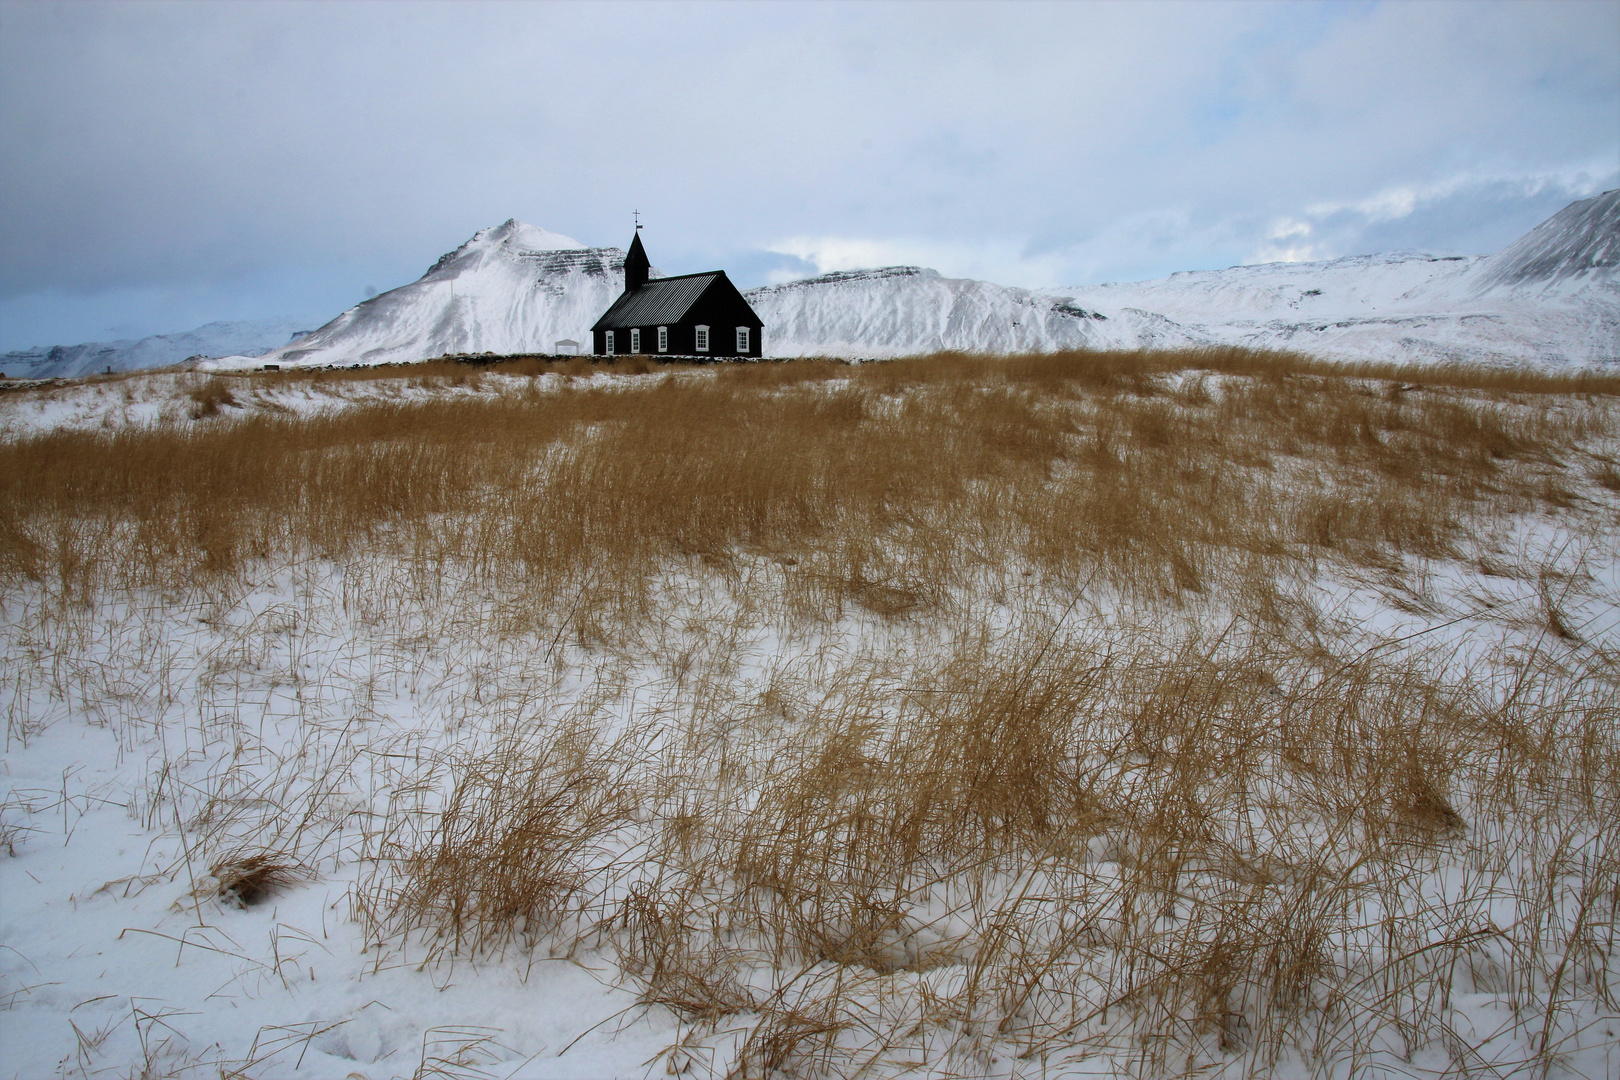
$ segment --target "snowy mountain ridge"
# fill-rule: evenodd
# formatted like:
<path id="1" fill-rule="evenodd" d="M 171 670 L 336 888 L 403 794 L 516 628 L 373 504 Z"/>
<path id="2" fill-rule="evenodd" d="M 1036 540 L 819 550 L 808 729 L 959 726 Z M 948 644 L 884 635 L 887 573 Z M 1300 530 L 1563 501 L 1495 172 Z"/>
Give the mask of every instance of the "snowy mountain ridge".
<path id="1" fill-rule="evenodd" d="M 1319 263 L 1278 263 L 1179 273 L 1157 280 L 1037 291 L 954 277 L 913 266 L 844 271 L 745 292 L 765 326 L 765 354 L 776 357 L 815 355 L 887 357 L 949 349 L 990 352 L 1223 345 L 1295 349 L 1330 358 L 1352 360 L 1603 364 L 1620 362 L 1620 288 L 1614 264 L 1620 220 L 1620 190 L 1573 204 L 1495 256 L 1452 256 L 1417 253 L 1354 255 Z M 624 254 L 618 248 L 590 248 L 557 233 L 510 221 L 483 231 L 438 261 L 422 279 L 353 308 L 309 337 L 264 359 L 288 364 L 344 364 L 425 359 L 453 353 L 549 352 L 558 338 L 587 342 L 590 324 L 619 295 Z"/>
<path id="2" fill-rule="evenodd" d="M 1527 286 L 1539 286 L 1544 290 L 1581 291 L 1592 285 L 1614 284 L 1620 260 L 1620 189 L 1566 207 L 1491 258 L 1473 285 L 1476 292 Z"/>
<path id="3" fill-rule="evenodd" d="M 0 371 L 13 378 L 75 377 L 102 373 L 109 369 L 118 372 L 168 366 L 198 356 L 214 356 L 231 353 L 255 358 L 289 343 L 310 332 L 306 324 L 280 317 L 251 320 L 213 322 L 186 332 L 67 346 L 39 347 L 0 354 Z"/>
<path id="4" fill-rule="evenodd" d="M 1315 263 L 1275 263 L 1176 273 L 1159 280 L 1034 290 L 950 277 L 916 265 L 847 271 L 750 290 L 744 293 L 764 323 L 766 356 L 888 357 L 944 350 L 993 352 L 1226 345 L 1289 349 L 1350 361 L 1593 364 L 1620 362 L 1620 189 L 1571 204 L 1493 256 L 1456 256 L 1406 252 L 1348 256 Z M 409 362 L 456 354 L 550 353 L 565 338 L 589 347 L 589 327 L 621 292 L 624 253 L 511 219 L 478 233 L 437 260 L 420 279 L 363 302 L 293 342 L 291 326 L 267 319 L 257 335 L 228 329 L 257 324 L 216 324 L 182 335 L 6 354 L 0 369 L 17 374 L 70 375 L 170 364 L 197 354 L 231 353 L 202 367 L 313 366 Z"/>
<path id="5" fill-rule="evenodd" d="M 765 353 L 770 356 L 835 355 L 889 356 L 961 348 L 995 352 L 1047 351 L 1108 344 L 1090 325 L 1097 316 L 1039 292 L 969 279 L 950 279 L 933 270 L 906 266 L 832 273 L 814 278 L 748 290 L 744 295 L 765 324 Z"/>
<path id="6" fill-rule="evenodd" d="M 1326 262 L 1258 264 L 1213 271 L 1182 272 L 1154 281 L 1076 287 L 1053 292 L 1100 310 L 1156 314 L 1154 325 L 1166 341 L 1288 349 L 1345 361 L 1594 364 L 1620 363 L 1620 283 L 1612 255 L 1620 225 L 1620 190 L 1571 205 L 1496 255 L 1463 257 L 1409 252 L 1348 256 Z"/>

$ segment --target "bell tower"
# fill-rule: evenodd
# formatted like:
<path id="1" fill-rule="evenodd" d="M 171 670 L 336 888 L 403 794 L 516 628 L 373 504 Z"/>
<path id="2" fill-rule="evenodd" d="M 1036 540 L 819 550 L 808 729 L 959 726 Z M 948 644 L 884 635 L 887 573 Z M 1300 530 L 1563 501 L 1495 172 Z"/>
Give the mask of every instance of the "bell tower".
<path id="1" fill-rule="evenodd" d="M 625 292 L 632 292 L 645 285 L 649 278 L 650 264 L 640 239 L 640 226 L 639 223 L 625 259 Z"/>

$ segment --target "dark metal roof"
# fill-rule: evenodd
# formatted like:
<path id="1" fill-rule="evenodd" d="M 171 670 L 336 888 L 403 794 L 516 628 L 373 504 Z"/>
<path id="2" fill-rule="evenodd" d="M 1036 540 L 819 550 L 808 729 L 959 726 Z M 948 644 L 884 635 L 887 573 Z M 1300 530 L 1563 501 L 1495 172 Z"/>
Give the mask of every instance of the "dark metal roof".
<path id="1" fill-rule="evenodd" d="M 636 290 L 624 292 L 593 326 L 593 330 L 601 330 L 678 323 L 714 281 L 724 275 L 722 271 L 717 271 L 651 280 Z"/>

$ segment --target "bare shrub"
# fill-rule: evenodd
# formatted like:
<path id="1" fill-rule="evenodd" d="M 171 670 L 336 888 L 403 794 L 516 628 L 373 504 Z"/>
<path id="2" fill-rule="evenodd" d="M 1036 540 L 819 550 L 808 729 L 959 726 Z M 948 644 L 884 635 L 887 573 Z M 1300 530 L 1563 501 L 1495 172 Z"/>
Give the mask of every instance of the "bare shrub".
<path id="1" fill-rule="evenodd" d="M 240 404 L 226 381 L 216 376 L 212 377 L 190 389 L 187 395 L 192 403 L 189 414 L 193 420 L 202 419 L 218 415 L 222 406 L 239 406 Z"/>
<path id="2" fill-rule="evenodd" d="M 307 877 L 307 871 L 279 855 L 259 852 L 237 852 L 222 857 L 210 867 L 210 873 L 217 884 L 216 891 L 219 898 L 228 905 L 243 908 L 255 906 L 285 889 L 301 882 Z"/>

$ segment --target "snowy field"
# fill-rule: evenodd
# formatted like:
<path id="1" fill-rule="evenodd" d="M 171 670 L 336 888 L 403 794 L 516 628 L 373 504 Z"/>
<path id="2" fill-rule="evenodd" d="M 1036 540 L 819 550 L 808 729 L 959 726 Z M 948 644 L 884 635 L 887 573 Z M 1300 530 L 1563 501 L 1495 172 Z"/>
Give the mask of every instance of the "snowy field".
<path id="1" fill-rule="evenodd" d="M 0 394 L 0 705 L 7 731 L 0 801 L 0 1076 L 34 1077 L 503 1077 L 1620 1076 L 1620 434 L 1616 380 L 1476 372 L 1335 375 L 1293 358 L 1229 351 L 658 370 L 590 367 L 120 378 Z"/>

